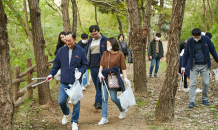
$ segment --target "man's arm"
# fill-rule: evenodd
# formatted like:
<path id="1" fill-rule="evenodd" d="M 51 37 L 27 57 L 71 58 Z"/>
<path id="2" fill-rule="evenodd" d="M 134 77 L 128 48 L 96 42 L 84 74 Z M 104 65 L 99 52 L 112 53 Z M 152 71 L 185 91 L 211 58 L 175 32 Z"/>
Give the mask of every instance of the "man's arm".
<path id="1" fill-rule="evenodd" d="M 151 56 L 151 42 L 149 43 L 148 52 L 148 57 Z"/>
<path id="2" fill-rule="evenodd" d="M 213 57 L 216 62 L 218 63 L 218 58 L 217 53 L 215 49 L 214 45 L 210 39 L 208 39 L 208 44 L 209 42 L 208 47 L 209 45 L 209 51 Z"/>
<path id="3" fill-rule="evenodd" d="M 79 69 L 78 67 L 79 71 L 80 72 L 83 74 L 85 73 L 88 67 L 88 63 L 87 58 L 84 51 L 83 50 L 82 55 L 81 64 L 80 62 L 81 66 Z"/>

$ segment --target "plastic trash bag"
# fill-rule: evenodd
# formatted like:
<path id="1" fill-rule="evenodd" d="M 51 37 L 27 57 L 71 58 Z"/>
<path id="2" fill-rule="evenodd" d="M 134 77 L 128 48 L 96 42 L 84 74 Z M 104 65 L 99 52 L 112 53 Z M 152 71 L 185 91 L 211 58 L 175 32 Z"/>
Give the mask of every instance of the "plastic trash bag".
<path id="1" fill-rule="evenodd" d="M 57 81 L 60 81 L 61 79 L 61 69 L 59 69 L 57 73 L 54 77 Z"/>
<path id="2" fill-rule="evenodd" d="M 79 80 L 75 80 L 74 84 L 72 86 L 70 83 L 69 87 L 70 86 L 69 90 L 68 88 L 65 88 L 65 91 L 70 98 L 69 102 L 68 103 L 76 105 L 78 102 L 79 101 L 83 98 L 83 94 L 81 86 Z M 76 67 L 75 73 L 77 73 L 78 69 Z"/>
<path id="3" fill-rule="evenodd" d="M 131 88 L 131 86 L 127 86 L 126 90 L 119 96 L 118 95 L 118 99 L 120 99 L 121 106 L 124 110 L 127 109 L 132 106 L 136 105 L 135 98 L 133 92 Z"/>
<path id="4" fill-rule="evenodd" d="M 89 73 L 89 82 L 91 83 L 92 82 L 91 71 Z"/>
<path id="5" fill-rule="evenodd" d="M 213 71 L 215 75 L 215 79 L 217 84 L 218 82 L 218 68 L 214 70 Z"/>

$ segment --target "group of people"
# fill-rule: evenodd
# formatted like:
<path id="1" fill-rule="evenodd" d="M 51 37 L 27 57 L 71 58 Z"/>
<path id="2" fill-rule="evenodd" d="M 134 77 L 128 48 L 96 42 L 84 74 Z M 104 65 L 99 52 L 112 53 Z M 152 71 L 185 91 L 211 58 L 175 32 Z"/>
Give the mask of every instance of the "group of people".
<path id="1" fill-rule="evenodd" d="M 121 119 L 125 118 L 126 113 L 127 109 L 124 110 L 121 106 L 120 100 L 117 97 L 117 91 L 125 91 L 124 82 L 130 86 L 131 82 L 127 79 L 125 57 L 129 56 L 128 55 L 128 49 L 127 44 L 124 40 L 124 35 L 122 34 L 119 35 L 117 41 L 115 37 L 108 38 L 100 32 L 100 28 L 96 25 L 92 25 L 89 29 L 91 35 L 89 39 L 88 34 L 83 33 L 81 36 L 82 40 L 76 43 L 76 34 L 73 32 L 61 32 L 59 35 L 58 42 L 55 53 L 55 57 L 51 71 L 47 77 L 46 81 L 51 81 L 54 76 L 60 71 L 60 88 L 58 97 L 59 99 L 58 103 L 64 115 L 62 119 L 62 123 L 63 125 L 67 124 L 70 113 L 69 107 L 67 106 L 67 102 L 68 96 L 65 91 L 66 87 L 68 90 L 70 84 L 74 84 L 75 80 L 79 80 L 81 84 L 82 89 L 85 90 L 90 83 L 87 82 L 88 72 L 90 68 L 92 80 L 94 84 L 96 90 L 95 101 L 94 105 L 95 109 L 102 109 L 102 118 L 98 124 L 102 125 L 108 122 L 107 116 L 108 106 L 108 92 L 109 92 L 111 99 L 116 105 L 120 112 L 119 118 Z M 72 130 L 78 130 L 78 122 L 80 110 L 80 100 L 77 104 L 73 105 L 73 110 L 71 120 Z M 119 84 L 119 88 L 108 89 L 109 83 L 116 79 L 109 79 L 114 75 L 116 75 Z M 79 72 L 75 73 L 75 68 L 78 68 Z M 102 87 L 101 85 L 101 81 L 102 83 L 104 79 L 105 81 Z M 124 81 L 123 81 L 120 74 L 121 72 L 123 77 Z"/>
<path id="2" fill-rule="evenodd" d="M 212 36 L 212 34 L 208 32 L 204 33 L 198 28 L 196 28 L 192 30 L 192 37 L 187 40 L 181 42 L 180 45 L 180 69 L 179 69 L 182 75 L 184 75 L 183 82 L 184 82 L 184 86 L 183 91 L 188 92 L 189 92 L 189 98 L 190 102 L 188 107 L 190 108 L 194 108 L 195 98 L 195 94 L 199 92 L 202 92 L 202 103 L 207 106 L 211 105 L 208 101 L 208 95 L 209 77 L 211 77 L 209 70 L 211 66 L 211 62 L 210 53 L 218 64 L 218 56 L 214 46 L 211 40 Z M 156 33 L 156 37 L 150 43 L 148 49 L 148 56 L 151 61 L 150 69 L 149 74 L 149 79 L 150 77 L 151 79 L 154 66 L 155 62 L 156 63 L 154 75 L 154 77 L 157 77 L 157 73 L 159 68 L 160 58 L 161 60 L 164 56 L 163 46 L 161 41 L 160 40 L 161 35 L 160 33 Z M 202 83 L 202 90 L 196 87 L 197 81 L 198 76 L 201 75 Z M 187 76 L 190 80 L 189 85 L 189 88 L 187 84 Z"/>

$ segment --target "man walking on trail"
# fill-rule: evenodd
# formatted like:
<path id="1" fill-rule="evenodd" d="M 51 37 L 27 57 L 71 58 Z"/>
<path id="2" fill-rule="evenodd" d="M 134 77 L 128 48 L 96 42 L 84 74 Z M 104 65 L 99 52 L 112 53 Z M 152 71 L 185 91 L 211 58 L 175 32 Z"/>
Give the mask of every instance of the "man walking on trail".
<path id="1" fill-rule="evenodd" d="M 64 115 L 62 122 L 63 125 L 67 124 L 69 115 L 70 115 L 70 111 L 67 105 L 66 104 L 68 97 L 67 93 L 65 91 L 66 88 L 70 88 L 69 86 L 70 84 L 74 84 L 75 80 L 79 80 L 81 84 L 81 75 L 87 70 L 88 64 L 86 54 L 84 50 L 76 44 L 76 34 L 72 32 L 67 32 L 66 37 L 66 43 L 67 45 L 60 48 L 57 53 L 53 63 L 53 66 L 48 77 L 47 77 L 46 81 L 48 81 L 52 80 L 52 77 L 56 74 L 59 69 L 61 69 L 61 76 L 60 85 L 59 96 L 58 94 L 59 99 L 58 103 Z M 77 127 L 79 117 L 80 109 L 80 101 L 75 105 L 73 105 L 73 111 L 71 119 L 72 126 L 72 130 L 78 130 L 78 125 Z M 79 72 L 75 74 L 75 68 L 78 68 Z"/>
<path id="2" fill-rule="evenodd" d="M 78 45 L 85 50 L 86 47 L 88 42 L 88 34 L 84 33 L 81 35 L 82 40 L 78 42 Z M 86 87 L 91 84 L 87 81 L 88 75 L 88 68 L 84 74 L 83 73 L 82 82 L 82 90 L 86 90 Z"/>
<path id="3" fill-rule="evenodd" d="M 156 62 L 154 77 L 156 78 L 157 76 L 158 71 L 159 67 L 160 59 L 163 59 L 164 55 L 163 45 L 161 41 L 160 40 L 161 35 L 160 33 L 156 33 L 156 38 L 151 41 L 148 48 L 148 56 L 151 61 L 151 63 L 149 73 L 149 78 L 153 77 L 152 76 L 152 74 L 155 62 Z"/>
<path id="4" fill-rule="evenodd" d="M 98 26 L 96 25 L 92 25 L 91 27 L 90 25 L 89 31 L 91 34 L 91 39 L 88 41 L 86 49 L 87 54 L 87 58 L 89 65 L 90 71 L 91 69 L 91 74 L 96 91 L 95 102 L 94 107 L 95 105 L 95 109 L 101 109 L 102 107 L 102 95 L 100 90 L 99 89 L 97 84 L 101 84 L 100 83 L 98 76 L 100 64 L 101 58 L 104 52 L 107 48 L 105 44 L 108 38 L 104 36 L 100 33 L 100 30 Z"/>
<path id="5" fill-rule="evenodd" d="M 189 108 L 193 108 L 194 107 L 195 99 L 195 92 L 197 80 L 199 73 L 201 74 L 202 80 L 202 101 L 204 105 L 209 106 L 210 104 L 208 101 L 208 95 L 209 75 L 209 69 L 211 66 L 210 53 L 218 64 L 218 57 L 216 51 L 212 42 L 209 37 L 201 35 L 201 30 L 198 28 L 196 28 L 192 30 L 192 38 L 188 39 L 186 46 L 185 45 L 185 50 L 184 54 L 183 63 L 181 70 L 183 72 L 185 72 L 185 67 L 187 63 L 187 62 L 189 58 L 190 74 L 189 93 L 189 97 L 190 101 Z"/>

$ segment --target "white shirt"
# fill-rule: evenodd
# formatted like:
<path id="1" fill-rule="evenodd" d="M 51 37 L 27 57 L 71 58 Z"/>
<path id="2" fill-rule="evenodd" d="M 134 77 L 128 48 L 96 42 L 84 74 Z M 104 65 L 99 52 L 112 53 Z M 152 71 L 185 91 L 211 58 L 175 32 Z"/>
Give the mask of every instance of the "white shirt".
<path id="1" fill-rule="evenodd" d="M 72 54 L 73 49 L 69 49 L 69 65 L 70 65 Z"/>

